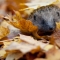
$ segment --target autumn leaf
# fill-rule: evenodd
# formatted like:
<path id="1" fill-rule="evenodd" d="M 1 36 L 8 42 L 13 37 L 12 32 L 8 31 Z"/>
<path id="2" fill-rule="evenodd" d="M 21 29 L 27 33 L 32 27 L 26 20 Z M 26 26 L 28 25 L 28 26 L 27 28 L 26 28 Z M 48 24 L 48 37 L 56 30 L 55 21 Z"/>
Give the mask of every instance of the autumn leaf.
<path id="1" fill-rule="evenodd" d="M 55 48 L 53 48 L 46 53 L 47 55 L 46 56 L 47 60 L 59 60 L 60 58 L 60 50 Z"/>
<path id="2" fill-rule="evenodd" d="M 60 28 L 60 22 L 56 22 L 56 29 L 59 30 Z"/>
<path id="3" fill-rule="evenodd" d="M 0 39 L 1 39 L 5 37 L 9 34 L 9 29 L 2 26 L 0 26 Z"/>
<path id="4" fill-rule="evenodd" d="M 45 60 L 47 59 L 39 58 L 37 58 L 35 59 L 33 60 Z"/>
<path id="5" fill-rule="evenodd" d="M 42 59 L 40 58 L 41 59 L 37 58 L 36 60 L 60 60 L 60 50 L 55 48 L 54 46 L 53 48 L 46 52 L 46 58 L 44 59 L 43 57 Z"/>
<path id="6" fill-rule="evenodd" d="M 10 33 L 6 36 L 10 39 L 18 35 L 19 32 L 20 34 L 20 30 L 11 25 L 10 23 L 4 20 L 1 24 L 1 26 L 8 28 L 6 27 L 8 27 L 10 32 L 8 32 Z"/>
<path id="7" fill-rule="evenodd" d="M 18 51 L 19 52 L 14 52 L 10 53 L 12 52 L 8 53 L 8 54 L 6 58 L 6 60 L 15 60 L 13 59 L 17 60 L 23 56 L 23 54 L 22 53 Z"/>
<path id="8" fill-rule="evenodd" d="M 54 37 L 54 41 L 57 46 L 60 47 L 60 30 L 55 31 L 52 35 Z"/>
<path id="9" fill-rule="evenodd" d="M 25 5 L 20 5 L 20 3 L 24 3 L 28 1 L 26 0 L 6 0 L 6 1 L 8 5 L 9 9 L 13 10 L 17 10 L 25 8 L 27 8 L 27 6 Z"/>

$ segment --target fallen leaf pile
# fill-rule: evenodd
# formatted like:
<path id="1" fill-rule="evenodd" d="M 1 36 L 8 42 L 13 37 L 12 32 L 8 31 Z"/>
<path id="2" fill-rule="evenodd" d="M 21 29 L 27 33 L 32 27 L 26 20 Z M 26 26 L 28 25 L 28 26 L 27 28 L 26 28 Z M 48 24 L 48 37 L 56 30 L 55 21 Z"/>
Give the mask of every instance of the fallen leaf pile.
<path id="1" fill-rule="evenodd" d="M 59 2 L 60 0 L 48 0 L 50 1 L 46 0 L 45 1 L 43 0 L 37 0 L 39 1 L 35 0 L 4 0 L 0 1 L 0 60 L 60 60 L 60 22 L 57 22 L 56 25 L 56 31 L 54 31 L 51 35 L 47 36 L 40 36 L 37 34 L 38 28 L 38 27 L 33 25 L 33 23 L 29 20 L 24 19 L 27 18 L 30 13 L 33 12 L 34 9 L 36 9 L 41 6 L 45 6 L 50 4 L 54 4 L 59 5 Z M 33 3 L 34 1 L 34 5 Z"/>

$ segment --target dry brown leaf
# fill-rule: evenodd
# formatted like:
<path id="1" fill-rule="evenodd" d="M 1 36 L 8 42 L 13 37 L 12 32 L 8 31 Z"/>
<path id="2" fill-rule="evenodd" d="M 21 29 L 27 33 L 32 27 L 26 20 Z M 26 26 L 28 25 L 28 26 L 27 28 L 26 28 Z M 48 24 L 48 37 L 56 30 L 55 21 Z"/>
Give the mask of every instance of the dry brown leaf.
<path id="1" fill-rule="evenodd" d="M 55 3 L 55 4 L 60 7 L 60 0 L 56 0 L 59 2 Z"/>
<path id="2" fill-rule="evenodd" d="M 33 60 L 34 58 L 35 57 L 31 54 L 27 53 L 26 56 L 26 60 Z"/>
<path id="3" fill-rule="evenodd" d="M 37 60 L 60 60 L 60 50 L 55 48 L 54 46 L 53 48 L 46 52 L 46 58 L 44 59 L 43 57 L 42 59 L 40 58 L 34 59 Z"/>
<path id="4" fill-rule="evenodd" d="M 29 3 L 25 3 L 28 7 L 32 8 L 37 9 L 37 7 L 50 5 L 51 4 L 55 4 L 59 2 L 58 0 L 30 0 L 30 2 Z M 47 2 L 48 2 L 48 3 L 47 4 Z"/>
<path id="5" fill-rule="evenodd" d="M 37 58 L 35 59 L 33 60 L 45 60 L 47 59 L 39 58 Z"/>
<path id="6" fill-rule="evenodd" d="M 20 52 L 19 51 L 15 52 L 11 52 L 13 53 L 9 52 L 5 60 L 17 60 L 23 56 L 24 55 Z"/>
<path id="7" fill-rule="evenodd" d="M 60 22 L 56 22 L 56 29 L 59 30 L 60 28 Z"/>
<path id="8" fill-rule="evenodd" d="M 0 58 L 5 58 L 6 51 L 2 49 L 0 51 Z"/>
<path id="9" fill-rule="evenodd" d="M 47 43 L 42 43 L 41 41 L 37 41 L 37 40 L 30 36 L 25 36 L 27 35 L 20 34 L 20 38 L 21 40 L 30 44 L 37 45 L 35 46 L 40 46 L 40 48 L 46 51 L 47 51 L 52 48 L 55 46 L 53 45 L 51 45 Z M 58 47 L 56 45 L 55 47 L 58 49 Z M 23 37 L 24 37 L 24 38 L 23 39 Z"/>
<path id="10" fill-rule="evenodd" d="M 26 8 L 28 6 L 24 5 L 19 5 L 20 3 L 24 3 L 28 1 L 29 0 L 6 0 L 9 8 L 10 9 L 14 10 L 18 10 L 22 8 Z"/>
<path id="11" fill-rule="evenodd" d="M 13 41 L 6 40 L 2 40 L 4 41 L 0 41 L 0 44 L 3 44 L 3 46 L 0 50 L 0 58 L 6 58 L 6 54 L 7 54 L 5 50 L 5 48 Z"/>
<path id="12" fill-rule="evenodd" d="M 33 49 L 37 49 L 38 46 L 32 45 L 25 42 L 17 43 L 18 42 L 14 42 L 12 43 L 8 46 L 7 46 L 6 50 L 8 51 L 12 51 L 12 52 L 16 50 L 20 51 L 24 54 L 26 54 L 28 52 L 32 51 Z M 39 48 L 39 50 L 40 50 L 40 49 Z"/>
<path id="13" fill-rule="evenodd" d="M 42 56 L 44 55 L 44 52 L 41 51 L 34 54 L 28 53 L 25 55 L 26 60 L 34 60 L 37 56 L 38 58 L 38 53 L 40 58 Z"/>
<path id="14" fill-rule="evenodd" d="M 54 37 L 54 41 L 56 45 L 60 48 L 60 30 L 55 31 L 52 35 Z"/>
<path id="15" fill-rule="evenodd" d="M 51 49 L 46 53 L 46 56 L 47 60 L 60 60 L 60 50 L 55 48 L 55 47 Z"/>
<path id="16" fill-rule="evenodd" d="M 17 36 L 13 38 L 14 43 L 15 42 L 19 42 L 18 43 L 22 42 L 19 36 Z"/>
<path id="17" fill-rule="evenodd" d="M 3 46 L 0 50 L 0 58 L 6 58 L 6 54 L 7 54 L 5 50 L 5 48 L 13 41 L 5 40 L 4 41 L 0 41 L 0 43 L 3 43 Z"/>
<path id="18" fill-rule="evenodd" d="M 60 39 L 56 40 L 55 41 L 56 45 L 60 48 Z"/>
<path id="19" fill-rule="evenodd" d="M 6 9 L 7 11 L 7 5 L 5 1 L 6 0 L 2 0 L 1 2 L 0 0 L 0 23 L 2 19 L 3 20 L 2 18 L 6 15 L 7 15 Z"/>
<path id="20" fill-rule="evenodd" d="M 8 54 L 9 55 L 12 54 L 12 56 L 16 54 L 14 53 L 9 52 L 9 53 L 5 51 L 5 48 L 11 44 L 13 42 L 21 43 L 20 42 L 22 41 L 17 37 L 13 38 L 12 40 L 8 40 L 0 41 L 0 44 L 3 44 L 3 46 L 0 50 L 0 58 L 6 58 Z M 18 54 L 17 52 L 17 56 L 19 56 Z M 13 56 L 12 58 L 14 58 Z M 19 52 L 19 54 L 20 54 L 20 53 Z M 19 57 L 17 57 L 17 58 L 18 58 Z"/>
<path id="21" fill-rule="evenodd" d="M 46 44 L 41 42 L 42 41 L 37 41 L 37 40 L 30 36 L 25 35 L 21 34 L 20 33 L 20 38 L 21 40 L 26 42 L 30 44 L 37 45 L 35 46 L 39 46 L 43 49 L 46 45 L 48 45 L 48 43 Z M 23 37 L 24 37 L 24 38 L 23 39 Z"/>
<path id="22" fill-rule="evenodd" d="M 5 48 L 11 44 L 13 42 L 8 40 L 7 41 L 3 41 L 4 45 L 3 48 Z"/>
<path id="23" fill-rule="evenodd" d="M 54 45 L 48 45 L 44 47 L 44 50 L 47 51 L 54 47 Z M 59 49 L 57 48 L 59 47 L 55 46 L 56 49 Z"/>
<path id="24" fill-rule="evenodd" d="M 1 39 L 5 37 L 9 34 L 9 29 L 2 26 L 0 26 L 0 39 Z"/>
<path id="25" fill-rule="evenodd" d="M 23 19 L 18 11 L 15 11 L 16 16 L 13 17 L 14 22 L 13 20 L 11 23 L 12 25 L 20 29 L 21 31 L 29 34 L 29 33 L 33 33 L 32 32 L 37 30 L 37 27 L 33 25 L 33 23 L 29 20 L 27 20 Z"/>
<path id="26" fill-rule="evenodd" d="M 10 32 L 7 37 L 11 39 L 12 38 L 16 36 L 20 33 L 20 30 L 11 25 L 9 22 L 5 21 L 4 20 L 1 24 L 1 26 L 6 27 L 8 27 L 10 31 Z"/>
<path id="27" fill-rule="evenodd" d="M 32 32 L 37 30 L 37 27 L 33 25 L 31 21 L 27 20 L 20 20 L 19 24 L 18 22 L 12 22 L 13 25 L 21 30 L 22 32 L 26 33 L 30 34 L 28 33 L 32 33 Z M 17 23 L 18 23 L 18 24 L 17 25 Z"/>
<path id="28" fill-rule="evenodd" d="M 2 42 L 0 42 L 0 48 L 3 47 L 4 43 Z"/>
<path id="29" fill-rule="evenodd" d="M 17 42 L 18 43 L 23 42 L 21 41 L 19 36 L 17 36 L 12 39 L 8 39 L 0 41 L 0 47 L 3 46 L 2 48 L 6 48 L 8 46 L 13 42 Z"/>

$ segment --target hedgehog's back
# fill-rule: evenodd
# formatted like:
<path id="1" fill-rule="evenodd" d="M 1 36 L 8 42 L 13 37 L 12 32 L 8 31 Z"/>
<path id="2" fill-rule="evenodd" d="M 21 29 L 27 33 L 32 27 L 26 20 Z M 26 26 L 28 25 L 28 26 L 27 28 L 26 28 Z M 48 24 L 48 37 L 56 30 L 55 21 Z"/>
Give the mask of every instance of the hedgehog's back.
<path id="1" fill-rule="evenodd" d="M 52 5 L 43 6 L 38 8 L 31 13 L 28 18 L 30 20 L 32 20 L 33 19 L 35 14 L 36 14 L 43 16 L 40 14 L 48 12 L 50 13 L 56 11 L 54 12 L 59 11 L 60 11 L 60 8 L 57 6 L 52 4 Z"/>

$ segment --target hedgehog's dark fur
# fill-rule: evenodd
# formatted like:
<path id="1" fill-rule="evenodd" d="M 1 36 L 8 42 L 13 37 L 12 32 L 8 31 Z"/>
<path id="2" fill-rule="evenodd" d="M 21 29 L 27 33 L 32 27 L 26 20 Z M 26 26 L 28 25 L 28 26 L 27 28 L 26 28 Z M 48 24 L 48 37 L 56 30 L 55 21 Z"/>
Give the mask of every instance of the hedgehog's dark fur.
<path id="1" fill-rule="evenodd" d="M 59 21 L 60 17 L 60 8 L 58 6 L 54 5 L 47 5 L 49 6 L 44 6 L 39 8 L 32 13 L 28 18 L 28 19 L 32 21 L 34 25 L 36 25 L 38 27 L 38 31 L 46 33 L 44 32 L 51 32 L 55 30 L 56 26 L 56 22 Z"/>

